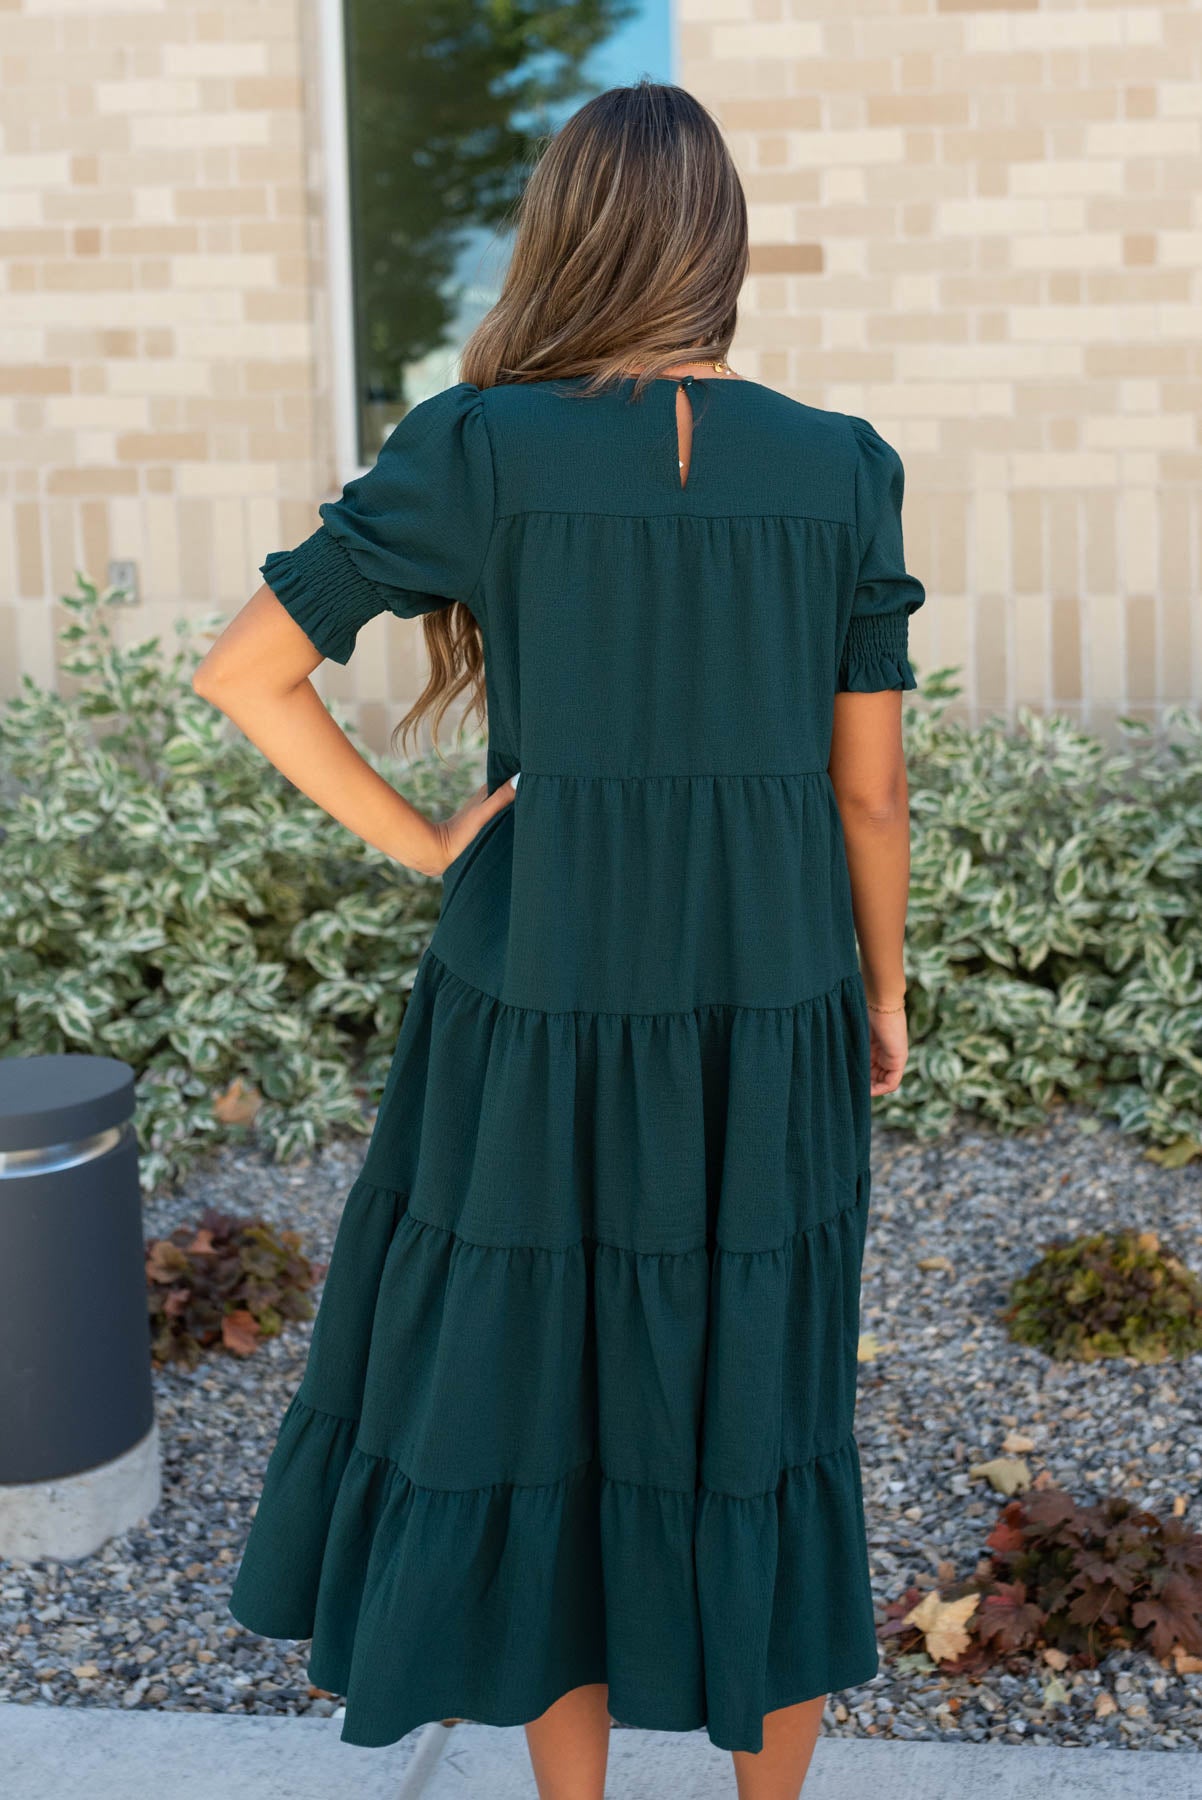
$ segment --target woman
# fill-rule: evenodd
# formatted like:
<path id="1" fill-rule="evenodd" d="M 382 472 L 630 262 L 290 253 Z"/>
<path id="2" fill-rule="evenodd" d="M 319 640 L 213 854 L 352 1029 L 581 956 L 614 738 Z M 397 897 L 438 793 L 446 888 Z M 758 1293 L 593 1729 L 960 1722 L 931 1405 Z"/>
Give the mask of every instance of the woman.
<path id="1" fill-rule="evenodd" d="M 902 463 L 868 421 L 806 406 L 736 374 L 726 362 L 748 259 L 744 195 L 718 128 L 683 89 L 643 82 L 590 99 L 552 139 L 525 189 L 505 290 L 466 348 L 463 380 L 413 408 L 304 544 L 266 558 L 263 585 L 205 658 L 195 682 L 298 787 L 366 841 L 443 882 L 440 919 L 419 966 L 364 1165 L 347 1198 L 303 1378 L 284 1416 L 231 1599 L 233 1616 L 263 1635 L 312 1639 L 311 1679 L 346 1698 L 343 1739 L 378 1746 L 444 1715 L 525 1727 L 542 1800 L 601 1796 L 610 1721 L 708 1735 L 731 1753 L 744 1800 L 799 1792 L 828 1691 L 868 1680 L 878 1666 L 853 1415 L 861 1258 L 869 1194 L 870 1096 L 895 1090 L 906 1058 L 902 940 L 908 876 L 908 805 L 899 731 L 909 614 L 925 596 L 902 562 Z M 423 619 L 434 675 L 414 715 L 486 680 L 489 742 L 486 783 L 450 820 L 425 819 L 360 759 L 307 680 L 322 655 L 346 663 L 361 625 L 382 611 Z"/>

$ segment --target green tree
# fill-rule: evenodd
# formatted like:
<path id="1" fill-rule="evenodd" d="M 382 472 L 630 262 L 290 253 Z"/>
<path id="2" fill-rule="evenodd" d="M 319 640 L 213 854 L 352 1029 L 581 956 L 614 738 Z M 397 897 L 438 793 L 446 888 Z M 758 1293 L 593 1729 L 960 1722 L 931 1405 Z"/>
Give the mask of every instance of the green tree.
<path id="1" fill-rule="evenodd" d="M 528 0 L 347 0 L 348 107 L 352 194 L 356 226 L 355 281 L 361 392 L 379 401 L 403 403 L 406 364 L 444 344 L 458 301 L 451 285 L 456 264 L 473 232 L 503 223 L 521 190 L 540 137 L 556 127 L 563 107 L 599 90 L 584 72 L 589 55 L 638 9 L 633 0 L 562 0 L 537 5 Z"/>

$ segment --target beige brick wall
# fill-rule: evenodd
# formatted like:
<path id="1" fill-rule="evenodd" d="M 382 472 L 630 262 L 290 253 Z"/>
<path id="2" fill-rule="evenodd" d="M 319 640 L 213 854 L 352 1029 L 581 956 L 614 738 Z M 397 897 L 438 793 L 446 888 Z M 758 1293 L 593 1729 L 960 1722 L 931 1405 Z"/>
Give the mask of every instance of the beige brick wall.
<path id="1" fill-rule="evenodd" d="M 81 567 L 103 585 L 110 557 L 138 563 L 141 601 L 120 619 L 126 639 L 167 631 L 177 611 L 233 613 L 260 582 L 256 567 L 268 551 L 294 543 L 316 525 L 316 503 L 335 488 L 325 261 L 316 6 L 310 0 L 0 0 L 0 82 L 4 133 L 0 163 L 0 498 L 0 691 L 12 692 L 20 670 L 56 682 L 58 597 Z M 382 620 L 369 627 L 385 654 L 360 656 L 345 670 L 325 664 L 319 680 L 327 695 L 361 701 L 363 722 L 381 744 L 401 711 L 395 697 L 416 692 L 421 637 L 408 627 L 391 635 Z"/>
<path id="2" fill-rule="evenodd" d="M 1054 706 L 1106 732 L 1121 711 L 1156 720 L 1171 701 L 1202 703 L 1202 611 L 1199 600 L 1202 475 L 1202 11 L 1188 0 L 1040 6 L 1026 0 L 678 0 L 681 81 L 714 109 L 730 139 L 749 193 L 755 270 L 744 293 L 735 367 L 812 403 L 869 417 L 906 459 L 906 559 L 928 586 L 928 604 L 913 622 L 914 653 L 922 666 L 963 665 L 968 711 Z"/>
<path id="3" fill-rule="evenodd" d="M 1174 699 L 1202 700 L 1202 623 L 1199 618 L 1202 178 L 1202 13 L 1190 4 L 980 7 L 952 0 L 677 0 L 681 80 L 710 103 L 729 132 L 751 201 L 754 271 L 744 296 L 736 367 L 812 402 L 869 416 L 906 457 L 908 559 L 931 593 L 913 631 L 920 664 L 963 664 L 972 710 L 1055 705 L 1104 728 L 1120 709 L 1155 718 Z M 123 620 L 128 637 L 166 630 L 177 610 L 233 612 L 258 583 L 257 563 L 313 527 L 316 503 L 335 489 L 316 0 L 0 0 L 0 261 L 0 692 L 12 691 L 19 669 L 56 681 L 55 600 L 82 566 L 102 582 L 110 556 L 139 563 L 142 600 Z M 370 740 L 380 745 L 422 682 L 421 628 L 380 619 L 347 669 L 322 665 L 323 692 L 353 702 Z"/>
<path id="4" fill-rule="evenodd" d="M 110 556 L 139 564 L 142 602 L 125 622 L 129 636 L 162 627 L 179 604 L 229 607 L 252 590 L 257 547 L 303 528 L 311 511 L 300 500 L 317 482 L 310 221 L 296 0 L 246 6 L 131 0 L 87 6 L 71 0 L 9 0 L 0 15 L 5 154 L 0 164 L 0 239 L 8 274 L 0 306 L 5 542 L 0 558 L 0 647 L 40 680 L 54 679 L 56 594 L 70 588 L 77 565 L 103 583 Z"/>

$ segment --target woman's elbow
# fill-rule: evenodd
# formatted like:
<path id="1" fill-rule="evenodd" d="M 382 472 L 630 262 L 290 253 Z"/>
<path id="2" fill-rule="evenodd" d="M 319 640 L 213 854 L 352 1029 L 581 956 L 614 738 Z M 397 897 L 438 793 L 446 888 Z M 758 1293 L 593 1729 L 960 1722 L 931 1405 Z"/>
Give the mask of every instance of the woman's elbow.
<path id="1" fill-rule="evenodd" d="M 211 704 L 217 706 L 221 704 L 219 696 L 222 684 L 215 670 L 209 666 L 207 659 L 202 659 L 194 671 L 191 680 L 191 686 L 194 693 Z"/>
<path id="2" fill-rule="evenodd" d="M 837 792 L 840 811 L 873 828 L 886 829 L 908 816 L 908 796 L 904 776 L 888 784 Z"/>
<path id="3" fill-rule="evenodd" d="M 869 826 L 876 829 L 885 830 L 895 826 L 907 816 L 908 809 L 899 799 L 865 804 L 859 811 L 858 816 Z"/>
<path id="4" fill-rule="evenodd" d="M 246 694 L 250 685 L 245 671 L 232 666 L 229 658 L 211 652 L 198 664 L 192 675 L 191 684 L 193 691 L 201 698 L 228 716 Z"/>

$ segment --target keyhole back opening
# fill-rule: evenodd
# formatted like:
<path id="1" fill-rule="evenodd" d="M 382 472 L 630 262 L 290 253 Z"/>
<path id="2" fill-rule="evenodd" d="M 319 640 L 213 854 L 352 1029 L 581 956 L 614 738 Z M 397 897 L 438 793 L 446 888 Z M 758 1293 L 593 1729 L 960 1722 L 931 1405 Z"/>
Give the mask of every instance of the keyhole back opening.
<path id="1" fill-rule="evenodd" d="M 694 380 L 692 374 L 679 379 L 675 392 L 675 399 L 678 453 L 678 470 L 681 489 L 687 487 L 692 457 L 692 452 L 694 417 L 691 391 Z"/>

